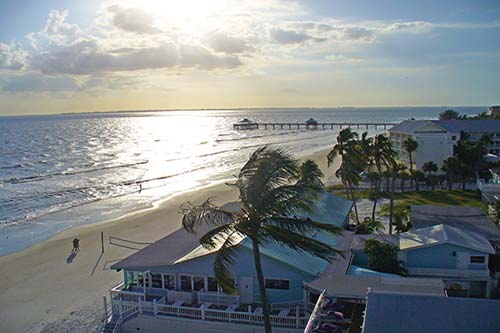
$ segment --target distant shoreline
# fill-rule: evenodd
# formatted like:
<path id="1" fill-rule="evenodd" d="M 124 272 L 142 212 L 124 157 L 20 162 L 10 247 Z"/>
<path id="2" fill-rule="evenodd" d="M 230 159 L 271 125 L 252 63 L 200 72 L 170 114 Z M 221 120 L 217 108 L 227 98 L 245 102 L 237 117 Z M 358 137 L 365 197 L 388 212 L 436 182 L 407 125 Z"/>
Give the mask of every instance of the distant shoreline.
<path id="1" fill-rule="evenodd" d="M 39 113 L 16 115 L 13 114 L 5 115 L 0 114 L 0 118 L 15 117 L 47 116 L 76 115 L 99 114 L 124 113 L 149 112 L 164 112 L 187 111 L 213 111 L 217 110 L 224 111 L 253 110 L 302 110 L 307 109 L 314 110 L 343 109 L 347 110 L 354 109 L 361 109 L 365 110 L 370 109 L 389 109 L 412 108 L 416 109 L 435 108 L 443 109 L 462 108 L 489 108 L 489 106 L 483 105 L 474 105 L 434 106 L 429 106 L 338 106 L 322 107 L 304 106 L 282 107 L 250 107 L 202 108 L 177 108 L 155 109 L 123 110 L 104 110 L 80 112 L 45 113 Z"/>

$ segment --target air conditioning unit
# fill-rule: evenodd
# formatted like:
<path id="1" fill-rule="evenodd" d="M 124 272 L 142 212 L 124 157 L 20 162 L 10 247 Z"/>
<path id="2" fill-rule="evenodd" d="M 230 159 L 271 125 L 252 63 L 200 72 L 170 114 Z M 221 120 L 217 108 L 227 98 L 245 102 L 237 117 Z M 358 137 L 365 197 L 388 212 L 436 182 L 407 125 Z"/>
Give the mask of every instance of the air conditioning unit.
<path id="1" fill-rule="evenodd" d="M 446 282 L 446 289 L 449 290 L 466 290 L 470 289 L 470 282 L 462 281 L 450 281 Z"/>

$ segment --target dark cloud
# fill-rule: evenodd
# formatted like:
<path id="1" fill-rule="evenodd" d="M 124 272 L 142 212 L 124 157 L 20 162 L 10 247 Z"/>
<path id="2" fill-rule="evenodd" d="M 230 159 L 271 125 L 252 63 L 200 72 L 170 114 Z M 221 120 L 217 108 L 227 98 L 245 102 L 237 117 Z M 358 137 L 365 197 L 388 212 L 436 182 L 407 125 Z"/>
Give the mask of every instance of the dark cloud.
<path id="1" fill-rule="evenodd" d="M 328 40 L 325 38 L 320 38 L 312 36 L 304 32 L 292 30 L 287 30 L 279 28 L 274 28 L 269 31 L 270 35 L 272 41 L 279 44 L 296 44 L 303 43 L 308 41 L 317 42 L 322 42 Z"/>
<path id="2" fill-rule="evenodd" d="M 122 30 L 142 34 L 154 34 L 162 32 L 153 26 L 154 20 L 152 17 L 145 12 L 139 9 L 133 8 L 124 8 L 117 5 L 112 6 L 108 7 L 108 11 L 113 14 L 113 21 L 114 26 Z"/>
<path id="3" fill-rule="evenodd" d="M 12 76 L 0 80 L 0 91 L 15 93 L 18 92 L 70 92 L 79 90 L 80 88 L 74 79 L 69 76 L 47 76 L 40 74 L 24 74 L 26 75 Z"/>
<path id="4" fill-rule="evenodd" d="M 229 54 L 236 54 L 254 50 L 254 48 L 244 39 L 231 36 L 221 32 L 214 32 L 216 33 L 209 34 L 206 39 L 207 43 L 213 50 L 217 52 L 221 52 Z"/>
<path id="5" fill-rule="evenodd" d="M 166 43 L 155 47 L 139 48 L 131 48 L 112 50 L 101 50 L 95 41 L 87 40 L 65 47 L 61 47 L 34 57 L 32 64 L 34 68 L 39 70 L 43 73 L 52 75 L 57 74 L 88 75 L 107 72 L 126 71 L 182 67 L 187 68 L 216 69 L 233 68 L 242 64 L 238 57 L 232 56 L 223 56 L 215 54 L 205 48 L 198 46 L 183 46 L 179 47 Z"/>

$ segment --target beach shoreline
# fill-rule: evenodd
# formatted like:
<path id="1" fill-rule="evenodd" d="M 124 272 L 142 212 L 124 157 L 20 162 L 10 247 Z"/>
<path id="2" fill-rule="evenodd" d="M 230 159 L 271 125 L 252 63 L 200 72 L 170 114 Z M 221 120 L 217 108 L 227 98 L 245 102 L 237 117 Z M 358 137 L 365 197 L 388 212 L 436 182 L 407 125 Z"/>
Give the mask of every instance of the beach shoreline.
<path id="1" fill-rule="evenodd" d="M 154 207 L 125 215 L 113 220 L 80 226 L 64 230 L 47 240 L 20 251 L 0 257 L 0 276 L 4 282 L 0 286 L 0 331 L 11 332 L 87 332 L 93 330 L 102 317 L 102 297 L 107 295 L 109 289 L 121 281 L 122 273 L 109 270 L 111 264 L 133 253 L 134 249 L 109 244 L 109 236 L 140 242 L 151 243 L 180 228 L 181 216 L 178 208 L 187 201 L 198 203 L 209 197 L 213 198 L 217 205 L 237 200 L 238 194 L 236 190 L 223 183 L 213 185 L 176 195 L 157 203 Z M 331 183 L 335 181 L 334 173 L 335 165 L 327 169 L 326 160 L 327 149 L 298 157 L 300 160 L 309 159 L 315 160 L 325 174 L 325 183 Z M 75 257 L 71 257 L 72 241 L 75 237 L 80 239 L 80 250 Z M 104 254 L 101 249 L 101 232 L 104 236 Z"/>

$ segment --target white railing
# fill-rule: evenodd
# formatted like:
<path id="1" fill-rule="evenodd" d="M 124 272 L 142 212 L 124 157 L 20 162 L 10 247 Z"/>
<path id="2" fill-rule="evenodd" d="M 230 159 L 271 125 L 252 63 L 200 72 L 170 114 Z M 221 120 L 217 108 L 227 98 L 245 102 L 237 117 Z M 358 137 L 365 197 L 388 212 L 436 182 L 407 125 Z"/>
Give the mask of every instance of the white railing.
<path id="1" fill-rule="evenodd" d="M 236 295 L 229 295 L 218 293 L 202 292 L 198 292 L 198 303 L 211 303 L 221 305 L 232 305 L 234 304 L 239 305 L 240 297 Z"/>
<path id="2" fill-rule="evenodd" d="M 257 314 L 250 312 L 246 312 L 233 310 L 231 311 L 206 308 L 206 304 L 201 304 L 200 307 L 177 306 L 170 304 L 164 304 L 155 301 L 151 302 L 133 302 L 116 299 L 112 301 L 116 307 L 130 309 L 135 308 L 134 314 L 139 313 L 143 314 L 147 313 L 151 313 L 155 316 L 174 316 L 178 317 L 202 320 L 207 320 L 232 323 L 240 323 L 256 325 L 263 325 L 264 321 L 262 314 Z M 307 324 L 309 316 L 300 316 L 299 311 L 296 311 L 294 316 L 285 316 L 271 315 L 271 324 L 276 327 L 304 329 Z M 123 321 L 131 317 L 129 309 L 127 317 L 124 316 L 122 311 Z"/>
<path id="3" fill-rule="evenodd" d="M 192 303 L 193 299 L 192 300 L 193 295 L 192 292 L 179 291 L 173 290 L 168 290 L 167 297 L 168 302 L 175 302 L 181 300 L 188 303 Z"/>
<path id="4" fill-rule="evenodd" d="M 145 300 L 145 296 L 144 292 L 125 290 L 123 289 L 124 285 L 123 281 L 122 283 L 121 283 L 110 290 L 110 298 L 111 300 L 120 299 L 127 301 L 136 301 L 136 302 L 140 299 Z"/>
<path id="5" fill-rule="evenodd" d="M 288 309 L 293 309 L 297 307 L 301 308 L 302 309 L 306 309 L 306 305 L 304 301 L 305 300 L 297 300 L 295 301 L 283 302 L 271 303 L 270 306 L 271 311 L 275 310 Z"/>

